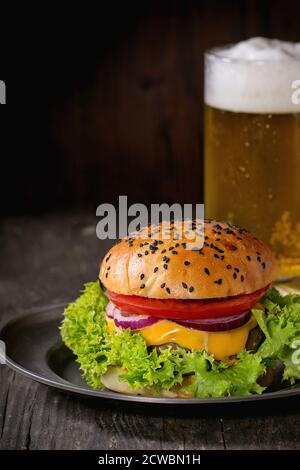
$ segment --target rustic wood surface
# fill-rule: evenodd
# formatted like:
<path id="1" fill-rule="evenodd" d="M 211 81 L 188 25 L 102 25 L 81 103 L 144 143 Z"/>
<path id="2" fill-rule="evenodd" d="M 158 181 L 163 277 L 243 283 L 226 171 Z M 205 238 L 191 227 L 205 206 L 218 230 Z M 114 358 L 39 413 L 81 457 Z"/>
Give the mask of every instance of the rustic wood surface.
<path id="1" fill-rule="evenodd" d="M 124 403 L 115 403 L 103 400 L 84 399 L 64 394 L 20 376 L 5 366 L 0 366 L 0 449 L 200 449 L 300 449 L 300 415 L 298 399 L 281 400 L 268 403 L 222 407 L 194 406 L 186 408 L 175 407 L 169 408 L 131 405 Z M 54 215 L 37 218 L 10 218 L 2 222 L 0 241 L 1 252 L 0 277 L 0 326 L 9 319 L 34 306 L 48 305 L 74 299 L 84 281 L 93 280 L 97 276 L 98 262 L 108 245 L 96 239 L 95 232 L 96 218 L 84 215 Z"/>

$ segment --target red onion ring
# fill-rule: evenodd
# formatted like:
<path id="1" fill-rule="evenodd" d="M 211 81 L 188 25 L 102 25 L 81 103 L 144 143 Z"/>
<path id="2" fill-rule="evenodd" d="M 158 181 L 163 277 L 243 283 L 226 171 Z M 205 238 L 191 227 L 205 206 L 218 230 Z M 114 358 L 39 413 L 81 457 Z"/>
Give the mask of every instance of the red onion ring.
<path id="1" fill-rule="evenodd" d="M 115 308 L 116 308 L 112 302 L 111 301 L 109 302 L 108 303 L 106 307 L 106 316 L 110 318 L 111 319 L 115 318 L 114 317 L 114 313 L 113 313 Z"/>
<path id="2" fill-rule="evenodd" d="M 214 318 L 195 320 L 175 320 L 175 322 L 185 327 L 205 331 L 215 331 L 213 332 L 222 331 L 226 331 L 235 329 L 239 327 L 248 322 L 251 314 L 249 310 L 241 313 L 230 316 Z"/>
<path id="3" fill-rule="evenodd" d="M 170 321 L 181 325 L 187 328 L 205 331 L 212 331 L 212 332 L 233 330 L 245 324 L 249 319 L 251 314 L 249 310 L 248 311 L 229 316 L 205 319 L 193 320 L 178 320 L 170 319 Z M 147 315 L 131 314 L 123 312 L 119 309 L 110 301 L 106 307 L 106 314 L 109 319 L 113 319 L 117 327 L 122 328 L 129 328 L 135 330 L 140 329 L 153 324 L 162 319 L 161 319 Z"/>
<path id="4" fill-rule="evenodd" d="M 109 302 L 106 307 L 106 313 L 107 317 L 114 320 L 116 326 L 124 329 L 129 328 L 133 330 L 140 329 L 153 324 L 160 320 L 159 319 L 148 315 L 139 315 L 129 314 L 125 312 L 121 312 L 112 302 Z"/>

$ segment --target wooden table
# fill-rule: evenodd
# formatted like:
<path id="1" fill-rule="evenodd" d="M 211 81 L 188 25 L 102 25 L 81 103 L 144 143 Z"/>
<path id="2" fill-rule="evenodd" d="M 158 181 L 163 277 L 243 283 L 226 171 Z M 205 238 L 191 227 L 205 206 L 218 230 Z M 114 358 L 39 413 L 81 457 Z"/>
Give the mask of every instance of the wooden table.
<path id="1" fill-rule="evenodd" d="M 0 449 L 199 449 L 300 449 L 300 422 L 299 399 L 291 399 L 258 404 L 218 407 L 214 406 L 168 407 L 131 406 L 125 403 L 114 403 L 103 400 L 83 399 L 61 393 L 23 377 L 11 371 L 5 366 L 0 366 Z M 95 235 L 96 218 L 92 216 L 62 214 L 27 218 L 10 218 L 3 221 L 0 237 L 0 326 L 9 319 L 32 307 L 54 304 L 75 299 L 83 282 L 96 279 L 100 259 L 110 243 L 98 241 Z"/>

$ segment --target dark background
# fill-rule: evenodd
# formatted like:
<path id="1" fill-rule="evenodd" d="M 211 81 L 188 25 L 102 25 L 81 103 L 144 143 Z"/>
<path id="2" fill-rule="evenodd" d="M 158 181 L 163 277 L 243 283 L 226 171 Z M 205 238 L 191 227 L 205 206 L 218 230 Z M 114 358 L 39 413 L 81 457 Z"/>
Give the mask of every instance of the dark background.
<path id="1" fill-rule="evenodd" d="M 119 194 L 127 194 L 130 202 L 203 202 L 203 54 L 206 48 L 258 35 L 300 41 L 300 0 L 255 0 L 237 1 L 229 0 L 159 1 L 141 0 L 140 2 L 124 1 L 97 2 L 97 8 L 93 9 L 94 2 L 82 4 L 78 9 L 73 5 L 64 11 L 61 4 L 29 9 L 19 7 L 11 14 L 9 23 L 2 16 L 2 42 L 5 46 L 1 62 L 0 77 L 7 84 L 7 106 L 1 108 L 1 152 L 2 182 L 1 212 L 5 214 L 34 213 L 70 209 L 87 209 L 93 212 L 96 206 L 103 202 L 116 202 Z"/>

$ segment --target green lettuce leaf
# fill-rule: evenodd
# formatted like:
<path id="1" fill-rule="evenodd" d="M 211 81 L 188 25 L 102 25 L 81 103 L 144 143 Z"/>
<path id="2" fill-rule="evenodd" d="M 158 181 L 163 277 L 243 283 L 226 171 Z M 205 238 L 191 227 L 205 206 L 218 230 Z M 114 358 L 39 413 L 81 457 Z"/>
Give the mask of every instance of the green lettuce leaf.
<path id="1" fill-rule="evenodd" d="M 195 397 L 211 397 L 232 396 L 247 395 L 253 393 L 261 393 L 265 389 L 257 383 L 257 378 L 265 372 L 265 367 L 259 355 L 255 355 L 243 350 L 237 358 L 234 364 L 230 365 L 224 362 L 216 360 L 205 352 L 192 352 L 186 354 L 185 362 L 188 366 L 184 370 L 195 375 L 194 380 L 188 388 Z"/>
<path id="2" fill-rule="evenodd" d="M 232 365 L 219 361 L 204 351 L 191 352 L 181 348 L 176 349 L 168 348 L 159 351 L 155 348 L 150 352 L 141 334 L 128 329 L 110 333 L 107 328 L 104 311 L 107 301 L 97 281 L 85 284 L 81 297 L 66 307 L 61 332 L 63 341 L 76 355 L 84 376 L 90 386 L 94 388 L 102 388 L 101 377 L 112 366 L 120 367 L 125 371 L 119 378 L 136 390 L 144 387 L 158 390 L 171 390 L 174 386 L 183 384 L 183 378 L 192 373 L 195 379 L 183 389 L 196 397 L 214 397 L 244 395 L 263 392 L 264 388 L 256 382 L 274 358 L 280 358 L 285 366 L 285 377 L 294 380 L 300 377 L 300 365 L 295 363 L 295 341 L 299 336 L 299 324 L 300 296 L 281 297 L 274 289 L 262 300 L 267 313 L 255 309 L 254 314 L 266 338 L 255 354 L 245 350 L 239 354 Z"/>
<path id="3" fill-rule="evenodd" d="M 251 310 L 265 336 L 265 340 L 261 345 L 258 352 L 266 363 L 270 363 L 274 360 L 280 360 L 284 366 L 284 373 L 283 378 L 289 380 L 293 383 L 300 378 L 300 296 L 294 294 L 285 296 L 281 296 L 279 292 L 273 288 L 267 294 L 263 299 L 262 303 L 265 308 L 264 311 L 260 310 Z"/>

